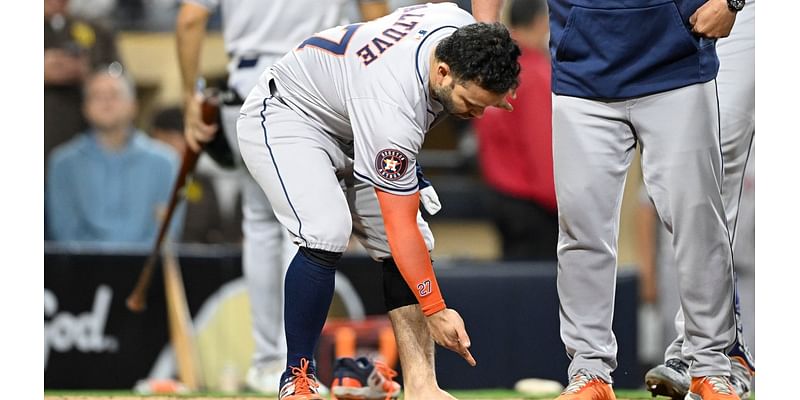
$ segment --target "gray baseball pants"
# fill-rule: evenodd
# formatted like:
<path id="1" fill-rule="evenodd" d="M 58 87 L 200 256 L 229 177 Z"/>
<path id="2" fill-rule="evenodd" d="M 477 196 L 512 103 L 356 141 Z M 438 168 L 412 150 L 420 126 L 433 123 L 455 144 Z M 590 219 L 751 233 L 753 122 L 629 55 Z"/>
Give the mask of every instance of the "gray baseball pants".
<path id="1" fill-rule="evenodd" d="M 754 244 L 735 239 L 739 224 L 739 212 L 745 168 L 750 157 L 755 128 L 755 1 L 749 1 L 737 16 L 736 22 L 730 36 L 717 42 L 717 51 L 720 62 L 720 68 L 717 79 L 719 95 L 719 99 L 723 164 L 723 179 L 722 192 L 728 226 L 735 252 L 751 253 Z M 740 301 L 743 310 L 750 310 L 746 316 L 737 315 L 739 353 L 744 353 L 750 364 L 754 363 L 748 347 L 754 340 L 754 286 L 753 271 L 741 271 L 737 264 L 737 272 L 740 276 L 738 288 Z M 679 308 L 675 317 L 674 325 L 678 335 L 665 351 L 665 359 L 677 358 L 685 359 L 682 355 L 682 348 L 684 341 L 684 319 L 683 310 Z M 750 379 L 748 370 L 737 367 L 734 372 L 739 379 L 746 382 Z M 742 263 L 737 256 L 737 262 L 745 269 L 749 263 Z M 741 326 L 744 318 L 746 326 Z M 749 335 L 743 334 L 746 328 Z M 669 239 L 668 234 L 662 236 Z M 670 268 L 670 264 L 662 267 Z"/>
<path id="2" fill-rule="evenodd" d="M 572 360 L 568 372 L 570 377 L 582 368 L 611 382 L 611 373 L 616 367 L 617 344 L 612 329 L 620 210 L 625 180 L 637 143 L 641 146 L 642 171 L 646 189 L 654 202 L 660 218 L 673 236 L 682 306 L 686 313 L 684 353 L 691 364 L 691 375 L 729 375 L 731 366 L 725 351 L 734 341 L 736 329 L 733 305 L 734 292 L 731 248 L 721 193 L 722 171 L 716 84 L 712 81 L 630 100 L 609 102 L 553 95 L 553 141 L 555 182 L 559 211 L 558 272 L 557 284 L 560 302 L 561 337 Z"/>
<path id="3" fill-rule="evenodd" d="M 283 101 L 274 96 L 268 85 L 269 74 L 265 74 L 242 108 L 238 124 L 238 139 L 242 157 L 255 180 L 266 195 L 278 220 L 291 234 L 295 243 L 309 248 L 342 253 L 347 249 L 352 232 L 373 259 L 378 260 L 391 256 L 379 203 L 373 186 L 357 180 L 353 177 L 353 160 L 336 140 L 327 133 L 325 128 L 290 107 L 291 97 L 287 95 L 282 96 Z M 434 246 L 434 237 L 419 211 L 417 217 L 418 226 L 430 252 Z"/>

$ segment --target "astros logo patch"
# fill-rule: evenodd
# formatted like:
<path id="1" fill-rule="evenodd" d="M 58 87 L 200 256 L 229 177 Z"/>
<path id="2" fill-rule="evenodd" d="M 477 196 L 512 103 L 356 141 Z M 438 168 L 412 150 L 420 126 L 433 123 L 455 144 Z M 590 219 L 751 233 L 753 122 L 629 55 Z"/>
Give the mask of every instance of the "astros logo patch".
<path id="1" fill-rule="evenodd" d="M 375 166 L 378 173 L 385 179 L 391 181 L 397 180 L 405 174 L 408 164 L 408 158 L 403 153 L 398 150 L 392 149 L 386 149 L 380 151 L 376 157 Z"/>

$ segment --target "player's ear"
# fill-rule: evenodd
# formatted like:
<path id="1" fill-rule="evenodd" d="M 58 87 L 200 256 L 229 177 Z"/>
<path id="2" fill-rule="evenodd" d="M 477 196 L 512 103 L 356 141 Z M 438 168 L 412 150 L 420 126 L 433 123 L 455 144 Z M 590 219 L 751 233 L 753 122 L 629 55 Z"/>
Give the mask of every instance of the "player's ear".
<path id="1" fill-rule="evenodd" d="M 438 82 L 441 86 L 449 86 L 450 82 L 452 78 L 451 70 L 448 64 L 443 62 L 438 62 L 436 69 L 436 74 Z"/>

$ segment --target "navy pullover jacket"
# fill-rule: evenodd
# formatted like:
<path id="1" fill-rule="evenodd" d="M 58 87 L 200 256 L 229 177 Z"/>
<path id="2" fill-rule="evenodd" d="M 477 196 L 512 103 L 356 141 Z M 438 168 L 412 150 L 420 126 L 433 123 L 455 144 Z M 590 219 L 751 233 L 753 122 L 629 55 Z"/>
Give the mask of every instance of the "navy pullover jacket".
<path id="1" fill-rule="evenodd" d="M 550 12 L 550 46 L 552 65 L 552 90 L 555 94 L 595 99 L 616 100 L 638 97 L 709 81 L 716 77 L 719 65 L 715 49 L 715 40 L 701 38 L 693 34 L 688 19 L 706 0 L 548 0 Z"/>

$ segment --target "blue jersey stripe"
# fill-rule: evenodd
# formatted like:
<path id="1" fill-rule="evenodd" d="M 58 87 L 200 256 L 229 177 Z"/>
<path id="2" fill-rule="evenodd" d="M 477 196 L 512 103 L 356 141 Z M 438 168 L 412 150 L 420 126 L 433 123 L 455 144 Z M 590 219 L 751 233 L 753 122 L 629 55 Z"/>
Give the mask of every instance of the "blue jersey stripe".
<path id="1" fill-rule="evenodd" d="M 297 236 L 307 243 L 306 239 L 302 235 L 302 223 L 290 199 L 281 175 L 278 167 L 271 147 L 268 142 L 268 137 L 266 125 L 265 110 L 266 112 L 267 101 L 273 98 L 273 96 L 264 98 L 261 114 L 262 119 L 261 123 L 264 136 L 265 144 L 268 150 L 283 190 L 285 196 L 298 222 L 298 231 Z"/>
<path id="2" fill-rule="evenodd" d="M 417 74 L 420 84 L 424 86 L 424 81 L 419 68 L 419 53 L 423 44 L 429 38 L 436 32 L 442 29 L 449 28 L 458 29 L 458 26 L 446 25 L 437 28 L 429 32 L 420 42 L 415 53 L 415 66 Z M 426 87 L 423 92 L 425 96 L 426 100 L 426 106 L 429 102 L 428 95 L 428 89 Z M 435 117 L 436 113 L 429 109 L 426 110 Z"/>

